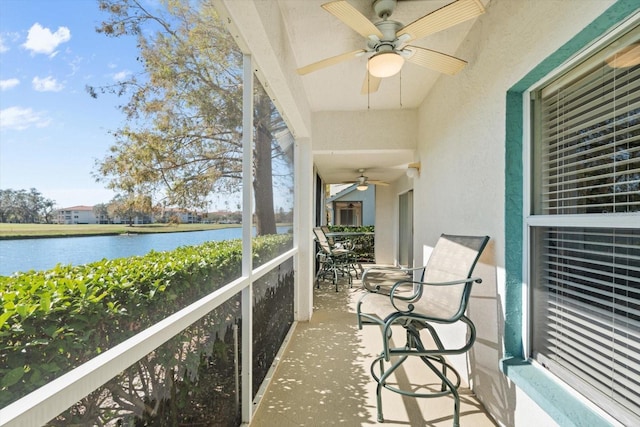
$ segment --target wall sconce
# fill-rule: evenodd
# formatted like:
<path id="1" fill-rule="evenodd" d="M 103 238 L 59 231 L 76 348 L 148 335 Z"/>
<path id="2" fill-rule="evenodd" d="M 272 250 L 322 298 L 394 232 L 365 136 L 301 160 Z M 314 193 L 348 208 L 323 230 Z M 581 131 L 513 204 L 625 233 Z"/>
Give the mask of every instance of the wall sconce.
<path id="1" fill-rule="evenodd" d="M 421 163 L 419 162 L 415 162 L 417 163 L 410 163 L 406 172 L 406 175 L 410 178 L 414 178 L 420 175 Z"/>

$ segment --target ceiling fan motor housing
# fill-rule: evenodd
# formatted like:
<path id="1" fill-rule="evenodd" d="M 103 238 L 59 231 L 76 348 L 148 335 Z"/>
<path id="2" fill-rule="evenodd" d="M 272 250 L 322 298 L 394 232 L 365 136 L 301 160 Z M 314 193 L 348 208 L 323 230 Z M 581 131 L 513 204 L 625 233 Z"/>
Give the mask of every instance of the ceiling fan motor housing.
<path id="1" fill-rule="evenodd" d="M 385 19 L 392 15 L 395 9 L 398 0 L 375 0 L 373 4 L 373 8 L 377 16 L 382 19 Z"/>
<path id="2" fill-rule="evenodd" d="M 374 36 L 375 37 L 369 37 L 367 45 L 372 50 L 377 52 L 383 50 L 392 50 L 397 47 L 398 39 L 396 34 L 404 25 L 396 21 L 389 20 L 385 20 L 374 24 L 384 36 L 380 39 Z M 391 49 L 380 49 L 381 46 L 391 46 Z"/>

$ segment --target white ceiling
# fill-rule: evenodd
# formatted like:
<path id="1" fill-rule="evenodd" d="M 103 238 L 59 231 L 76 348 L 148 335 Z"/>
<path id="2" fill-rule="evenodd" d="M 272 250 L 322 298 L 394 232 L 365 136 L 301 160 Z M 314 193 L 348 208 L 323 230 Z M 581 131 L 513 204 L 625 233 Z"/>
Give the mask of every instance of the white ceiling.
<path id="1" fill-rule="evenodd" d="M 363 55 L 300 77 L 312 112 L 414 109 L 418 108 L 437 79 L 452 77 L 406 62 L 400 74 L 382 80 L 378 91 L 369 95 L 362 95 L 361 90 L 366 74 L 367 55 Z M 330 0 L 279 0 L 278 2 L 297 68 L 323 59 L 366 47 L 365 39 L 334 16 L 320 7 Z M 415 161 L 414 152 L 405 149 L 394 152 L 379 150 L 351 150 L 345 146 L 345 151 L 340 153 L 314 152 L 314 162 L 321 177 L 328 183 L 338 183 L 357 178 L 359 168 L 366 169 L 365 175 L 371 179 L 391 182 L 405 173 L 407 167 L 398 167 Z M 412 42 L 411 44 L 456 56 L 456 52 L 474 23 L 474 19 Z M 405 25 L 452 2 L 452 0 L 398 0 L 396 9 L 390 18 Z M 373 10 L 373 0 L 347 0 L 351 4 L 374 23 L 380 20 Z M 479 0 L 486 6 L 489 0 Z"/>

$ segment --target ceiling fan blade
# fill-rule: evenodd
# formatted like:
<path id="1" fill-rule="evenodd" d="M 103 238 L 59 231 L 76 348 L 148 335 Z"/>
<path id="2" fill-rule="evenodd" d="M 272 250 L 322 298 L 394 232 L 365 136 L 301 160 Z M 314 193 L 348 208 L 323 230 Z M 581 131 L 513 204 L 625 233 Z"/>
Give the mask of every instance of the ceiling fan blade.
<path id="1" fill-rule="evenodd" d="M 442 73 L 453 75 L 460 71 L 467 63 L 467 62 L 458 58 L 439 52 L 415 46 L 407 46 L 405 49 L 413 51 L 413 55 L 408 58 L 408 61 L 424 67 L 429 68 Z"/>
<path id="2" fill-rule="evenodd" d="M 404 41 L 406 42 L 421 38 L 426 36 L 448 28 L 478 16 L 486 11 L 479 0 L 457 0 L 407 25 L 397 32 L 397 36 L 400 37 L 406 34 L 410 37 Z"/>
<path id="3" fill-rule="evenodd" d="M 374 76 L 367 72 L 362 86 L 361 93 L 364 95 L 368 93 L 372 93 L 376 92 L 379 88 L 382 79 L 378 77 Z"/>
<path id="4" fill-rule="evenodd" d="M 387 186 L 390 184 L 384 181 L 372 180 L 368 180 L 370 181 L 366 181 L 370 184 L 385 186 Z"/>
<path id="5" fill-rule="evenodd" d="M 383 36 L 382 32 L 368 19 L 348 2 L 343 0 L 339 0 L 323 4 L 321 7 L 333 15 L 345 24 L 361 35 L 366 38 L 371 35 L 375 35 L 381 39 Z"/>
<path id="6" fill-rule="evenodd" d="M 352 58 L 362 53 L 367 52 L 363 49 L 358 49 L 358 50 L 341 54 L 333 57 L 327 58 L 317 62 L 308 65 L 297 69 L 298 74 L 303 75 L 313 72 L 326 67 L 334 65 Z"/>

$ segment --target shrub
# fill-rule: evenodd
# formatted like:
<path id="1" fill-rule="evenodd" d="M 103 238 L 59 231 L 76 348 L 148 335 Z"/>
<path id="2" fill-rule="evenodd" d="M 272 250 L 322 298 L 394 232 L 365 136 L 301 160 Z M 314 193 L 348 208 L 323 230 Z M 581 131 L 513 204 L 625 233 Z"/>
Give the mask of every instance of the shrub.
<path id="1" fill-rule="evenodd" d="M 359 262 L 375 262 L 375 250 L 374 235 L 363 235 L 359 236 L 352 236 L 348 238 L 353 246 L 353 250 L 356 254 Z M 330 227 L 331 232 L 346 232 L 373 233 L 376 227 L 372 226 L 347 226 L 335 225 Z"/>
<path id="2" fill-rule="evenodd" d="M 143 256 L 106 260 L 78 266 L 60 265 L 49 271 L 34 271 L 0 277 L 0 407 L 3 407 L 159 321 L 240 276 L 242 255 L 240 239 L 177 248 L 173 251 L 153 252 Z M 258 264 L 272 258 L 291 246 L 291 235 L 257 237 L 253 242 L 254 263 Z"/>

